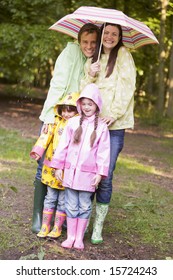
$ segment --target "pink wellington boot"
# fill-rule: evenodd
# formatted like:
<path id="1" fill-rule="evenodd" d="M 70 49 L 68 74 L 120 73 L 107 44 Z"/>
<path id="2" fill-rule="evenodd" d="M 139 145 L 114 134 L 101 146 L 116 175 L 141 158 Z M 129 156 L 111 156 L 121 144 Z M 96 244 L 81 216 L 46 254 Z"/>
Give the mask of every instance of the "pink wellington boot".
<path id="1" fill-rule="evenodd" d="M 66 218 L 66 214 L 62 212 L 56 211 L 55 219 L 54 228 L 52 230 L 47 236 L 48 237 L 55 239 L 59 237 L 61 235 L 62 227 L 63 224 Z"/>
<path id="2" fill-rule="evenodd" d="M 78 219 L 76 218 L 71 218 L 67 217 L 67 239 L 63 242 L 61 244 L 62 247 L 67 248 L 72 248 L 73 244 L 75 240 L 76 234 L 77 225 Z"/>
<path id="3" fill-rule="evenodd" d="M 88 223 L 88 219 L 82 219 L 78 218 L 77 229 L 76 233 L 76 237 L 75 242 L 73 247 L 77 249 L 82 250 L 84 249 L 84 245 L 83 240 L 86 228 Z"/>

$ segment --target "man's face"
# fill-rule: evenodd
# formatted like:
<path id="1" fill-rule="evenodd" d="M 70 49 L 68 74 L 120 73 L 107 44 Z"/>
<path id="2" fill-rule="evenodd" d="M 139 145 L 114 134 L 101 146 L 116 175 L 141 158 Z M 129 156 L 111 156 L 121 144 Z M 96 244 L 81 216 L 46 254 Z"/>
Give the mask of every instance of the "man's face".
<path id="1" fill-rule="evenodd" d="M 96 48 L 97 34 L 96 32 L 92 33 L 85 32 L 81 34 L 81 38 L 80 45 L 81 50 L 86 57 L 88 58 L 92 57 L 94 53 Z"/>

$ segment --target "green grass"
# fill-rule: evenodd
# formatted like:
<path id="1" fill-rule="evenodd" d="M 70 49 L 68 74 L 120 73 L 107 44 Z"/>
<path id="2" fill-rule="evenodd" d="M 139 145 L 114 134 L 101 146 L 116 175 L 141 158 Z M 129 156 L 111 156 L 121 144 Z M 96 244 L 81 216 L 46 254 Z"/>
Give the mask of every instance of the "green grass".
<path id="1" fill-rule="evenodd" d="M 16 163 L 24 161 L 26 163 L 28 163 L 30 160 L 29 155 L 28 157 L 31 148 L 33 144 L 33 139 L 27 138 L 23 139 L 25 138 L 20 137 L 19 133 L 15 131 L 12 131 L 8 132 L 4 129 L 0 128 L 0 141 L 1 145 L 0 150 L 0 159 L 3 160 L 12 160 L 12 162 Z"/>
<path id="2" fill-rule="evenodd" d="M 149 165 L 145 161 L 145 165 L 132 157 L 126 157 L 122 154 L 119 158 L 117 165 L 114 181 L 115 189 L 113 193 L 109 212 L 104 227 L 104 234 L 110 234 L 119 233 L 123 241 L 136 248 L 139 244 L 146 244 L 159 250 L 165 257 L 173 257 L 169 255 L 170 248 L 173 248 L 173 232 L 172 228 L 173 206 L 173 193 L 157 183 L 153 180 L 153 176 L 160 176 L 156 166 Z M 0 208 L 1 218 L 0 241 L 0 254 L 4 251 L 12 250 L 17 248 L 24 253 L 34 248 L 34 253 L 30 257 L 37 255 L 36 250 L 45 244 L 30 236 L 30 231 L 32 211 L 32 191 L 27 189 L 33 187 L 33 181 L 36 169 L 36 162 L 29 158 L 29 153 L 35 140 L 28 138 L 22 138 L 17 132 L 0 129 L 0 137 L 1 145 L 0 158 L 1 162 L 0 167 Z M 165 159 L 165 151 L 172 146 L 172 139 L 163 139 L 158 140 L 162 148 L 158 153 L 152 152 L 151 156 L 154 156 L 156 160 L 161 161 Z M 26 222 L 23 224 L 22 212 L 18 211 L 14 207 L 16 199 L 20 200 L 19 205 L 25 208 L 26 216 Z M 173 168 L 173 161 L 170 153 L 168 157 L 170 168 Z M 23 197 L 19 196 L 22 189 L 27 192 Z"/>
<path id="3" fill-rule="evenodd" d="M 29 247 L 28 241 L 25 235 L 25 230 L 28 231 L 28 236 L 30 231 L 30 227 L 31 213 L 27 213 L 27 209 L 29 209 L 28 202 L 32 203 L 32 198 L 28 194 L 26 189 L 26 196 L 24 187 L 25 188 L 33 188 L 33 181 L 36 168 L 36 164 L 35 161 L 31 160 L 29 156 L 29 153 L 34 142 L 34 140 L 29 138 L 25 139 L 20 136 L 20 134 L 15 131 L 9 131 L 0 128 L 0 139 L 1 143 L 0 150 L 0 209 L 1 216 L 0 241 L 0 255 L 3 251 L 7 251 L 13 249 L 15 252 L 17 247 L 21 252 Z M 23 206 L 22 208 L 26 214 L 26 223 L 27 224 L 23 223 L 22 210 L 18 209 L 16 205 L 15 201 L 19 201 L 19 207 Z"/>
<path id="4" fill-rule="evenodd" d="M 111 204 L 111 209 L 109 213 L 109 227 L 112 232 L 117 232 L 121 233 L 123 237 L 135 247 L 138 242 L 157 247 L 160 251 L 165 251 L 169 249 L 170 245 L 173 245 L 172 219 L 173 213 L 173 193 L 162 186 L 152 183 L 152 177 L 153 175 L 157 176 L 157 169 L 152 166 L 143 165 L 135 160 L 120 156 L 117 165 L 116 175 L 121 178 L 118 188 L 113 194 Z M 116 187 L 116 177 L 115 175 L 114 184 Z M 161 159 L 159 153 L 158 160 Z M 134 242 L 132 236 L 135 236 Z"/>

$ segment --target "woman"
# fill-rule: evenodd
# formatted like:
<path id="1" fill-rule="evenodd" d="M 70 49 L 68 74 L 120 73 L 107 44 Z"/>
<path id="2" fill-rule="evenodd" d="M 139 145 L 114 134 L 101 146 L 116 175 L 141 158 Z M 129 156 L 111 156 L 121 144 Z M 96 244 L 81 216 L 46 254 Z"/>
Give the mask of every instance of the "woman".
<path id="1" fill-rule="evenodd" d="M 88 59 L 85 65 L 85 79 L 81 81 L 81 89 L 87 84 L 92 82 L 96 83 L 100 90 L 103 102 L 103 108 L 100 116 L 101 116 L 103 120 L 108 126 L 110 134 L 110 138 L 111 152 L 109 172 L 108 177 L 104 179 L 102 179 L 96 192 L 96 214 L 91 241 L 94 245 L 103 242 L 102 233 L 103 224 L 108 210 L 112 192 L 112 185 L 113 173 L 115 169 L 118 156 L 122 149 L 124 144 L 125 129 L 133 128 L 134 124 L 134 116 L 133 112 L 134 104 L 134 95 L 136 79 L 136 71 L 134 62 L 132 56 L 128 50 L 123 44 L 122 39 L 122 30 L 121 26 L 115 24 L 107 23 L 101 27 L 101 35 L 104 31 L 102 41 L 101 56 L 99 62 L 98 59 L 99 47 L 101 43 L 101 37 L 100 39 L 95 53 L 92 59 Z"/>

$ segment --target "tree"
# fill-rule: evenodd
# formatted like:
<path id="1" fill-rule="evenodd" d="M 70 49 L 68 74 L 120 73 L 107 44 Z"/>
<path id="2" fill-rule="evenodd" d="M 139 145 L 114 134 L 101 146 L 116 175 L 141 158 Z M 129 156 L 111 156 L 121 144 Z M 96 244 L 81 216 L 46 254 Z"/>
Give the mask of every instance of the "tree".
<path id="1" fill-rule="evenodd" d="M 160 44 L 159 55 L 159 65 L 158 72 L 159 76 L 158 83 L 158 100 L 157 105 L 158 111 L 160 115 L 163 115 L 164 110 L 165 96 L 165 72 L 164 74 L 165 68 L 164 70 L 166 54 L 165 49 L 165 44 L 164 39 L 165 41 L 166 21 L 166 14 L 167 8 L 169 1 L 167 0 L 160 0 L 161 7 L 161 11 L 160 30 L 160 36 L 159 40 Z"/>
<path id="2" fill-rule="evenodd" d="M 170 54 L 170 59 L 169 72 L 168 89 L 168 99 L 167 116 L 169 117 L 173 117 L 173 42 L 172 44 Z M 173 15 L 171 16 L 172 26 L 172 43 L 173 41 Z"/>

